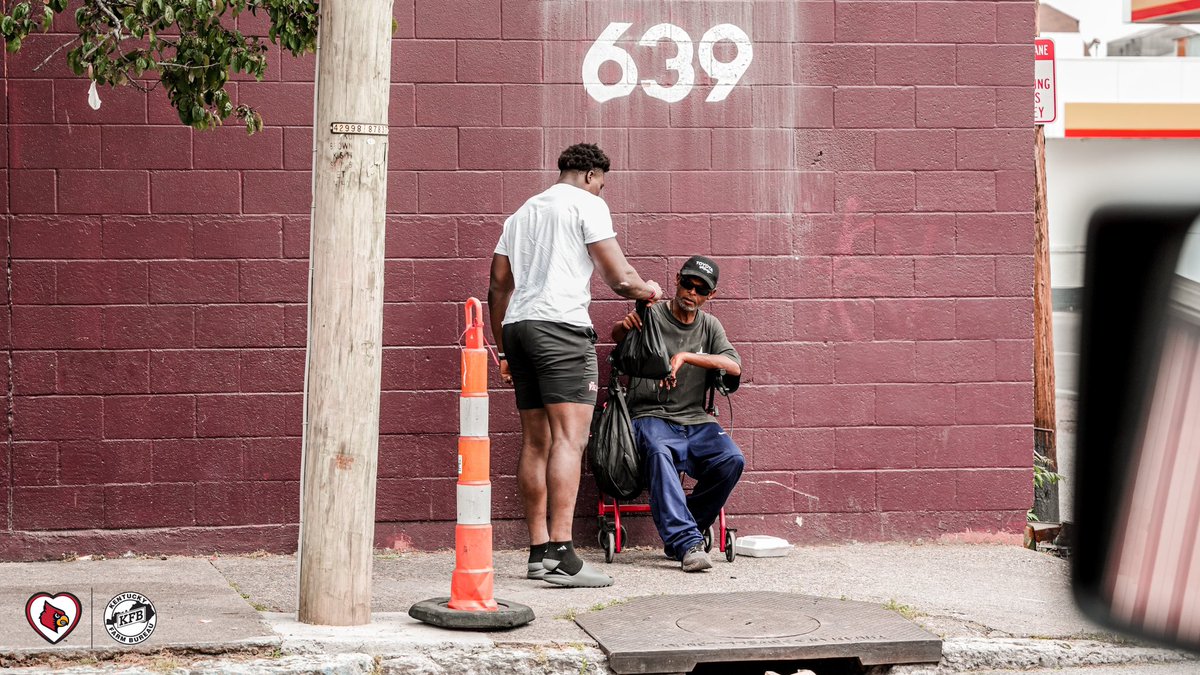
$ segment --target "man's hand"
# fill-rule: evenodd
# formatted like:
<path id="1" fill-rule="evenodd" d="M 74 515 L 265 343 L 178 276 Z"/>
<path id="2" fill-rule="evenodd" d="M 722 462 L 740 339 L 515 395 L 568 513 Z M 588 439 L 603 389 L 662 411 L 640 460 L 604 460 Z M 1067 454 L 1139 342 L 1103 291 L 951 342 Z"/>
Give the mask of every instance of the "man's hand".
<path id="1" fill-rule="evenodd" d="M 647 304 L 653 304 L 663 298 L 663 291 L 661 287 L 657 282 L 651 280 L 646 282 L 646 285 L 652 292 L 650 297 L 646 299 Z"/>
<path id="2" fill-rule="evenodd" d="M 616 344 L 622 342 L 628 333 L 635 328 L 642 329 L 642 323 L 640 318 L 636 311 L 633 311 L 628 314 L 620 321 L 614 325 L 611 334 L 613 340 Z"/>
<path id="3" fill-rule="evenodd" d="M 673 389 L 677 382 L 677 374 L 679 370 L 688 360 L 693 355 L 688 352 L 679 352 L 672 356 L 670 363 L 671 365 L 671 372 L 667 377 L 660 381 L 660 386 L 666 389 Z"/>
<path id="4" fill-rule="evenodd" d="M 640 317 L 636 311 L 632 311 L 624 317 L 621 323 L 622 328 L 627 332 L 635 328 L 640 329 L 642 328 L 642 323 Z"/>
<path id="5" fill-rule="evenodd" d="M 500 374 L 502 382 L 507 385 L 512 386 L 513 380 L 507 360 L 500 360 Z"/>

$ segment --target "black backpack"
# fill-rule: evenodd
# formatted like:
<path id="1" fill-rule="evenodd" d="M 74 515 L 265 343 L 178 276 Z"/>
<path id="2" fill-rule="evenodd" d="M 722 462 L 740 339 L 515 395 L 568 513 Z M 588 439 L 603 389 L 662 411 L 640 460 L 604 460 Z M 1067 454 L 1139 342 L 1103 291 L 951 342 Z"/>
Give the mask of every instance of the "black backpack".
<path id="1" fill-rule="evenodd" d="M 610 377 L 607 402 L 597 407 L 593 415 L 589 440 L 587 446 L 587 455 L 590 467 L 600 490 L 612 498 L 622 501 L 629 501 L 639 496 L 643 489 L 639 457 L 633 433 L 632 423 L 625 396 L 625 390 L 615 370 Z"/>

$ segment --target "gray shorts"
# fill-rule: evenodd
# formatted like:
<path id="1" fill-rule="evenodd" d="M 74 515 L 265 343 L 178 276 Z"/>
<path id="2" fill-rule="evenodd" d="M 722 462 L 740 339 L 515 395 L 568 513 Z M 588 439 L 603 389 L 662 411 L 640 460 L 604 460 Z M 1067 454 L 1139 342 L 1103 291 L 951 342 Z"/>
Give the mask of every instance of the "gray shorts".
<path id="1" fill-rule="evenodd" d="M 595 346 L 597 335 L 591 327 L 582 327 L 554 322 L 528 320 L 505 325 L 503 329 L 503 344 L 515 390 L 517 409 L 543 409 L 546 404 L 567 403 L 596 404 L 598 389 L 598 370 Z"/>

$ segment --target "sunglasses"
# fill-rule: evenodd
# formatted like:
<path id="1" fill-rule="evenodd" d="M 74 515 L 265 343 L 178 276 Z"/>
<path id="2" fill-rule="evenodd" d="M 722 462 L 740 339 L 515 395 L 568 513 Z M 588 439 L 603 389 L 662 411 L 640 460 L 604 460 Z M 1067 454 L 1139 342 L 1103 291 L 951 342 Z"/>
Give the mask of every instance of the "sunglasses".
<path id="1" fill-rule="evenodd" d="M 703 282 L 695 281 L 687 277 L 682 277 L 679 282 L 680 287 L 684 289 L 694 291 L 698 296 L 706 297 L 712 293 L 712 289 L 707 286 Z"/>

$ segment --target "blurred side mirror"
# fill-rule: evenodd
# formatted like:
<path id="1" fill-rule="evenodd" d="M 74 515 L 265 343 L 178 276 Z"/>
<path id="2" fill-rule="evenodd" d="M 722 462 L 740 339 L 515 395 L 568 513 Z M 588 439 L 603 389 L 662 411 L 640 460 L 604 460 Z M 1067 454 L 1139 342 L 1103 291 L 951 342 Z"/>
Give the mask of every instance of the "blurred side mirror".
<path id="1" fill-rule="evenodd" d="M 1102 625 L 1170 646 L 1200 651 L 1200 224 L 1200 206 L 1189 207 L 1112 207 L 1099 210 L 1092 218 L 1088 237 L 1080 351 L 1079 424 L 1075 482 L 1076 547 L 1072 562 L 1074 595 L 1084 613 Z"/>

